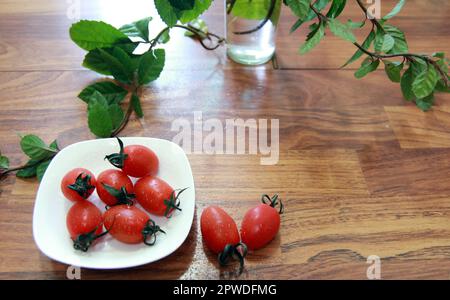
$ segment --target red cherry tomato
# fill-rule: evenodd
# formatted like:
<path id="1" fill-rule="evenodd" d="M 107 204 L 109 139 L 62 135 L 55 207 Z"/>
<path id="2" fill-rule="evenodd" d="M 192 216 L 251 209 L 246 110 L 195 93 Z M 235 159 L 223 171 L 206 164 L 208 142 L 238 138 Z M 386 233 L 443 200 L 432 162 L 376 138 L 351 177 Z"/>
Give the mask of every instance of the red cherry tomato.
<path id="1" fill-rule="evenodd" d="M 89 247 L 93 242 L 93 241 L 102 236 L 103 228 L 103 220 L 101 211 L 96 206 L 90 202 L 85 200 L 81 200 L 76 202 L 70 209 L 66 218 L 66 223 L 70 236 L 74 243 L 74 248 L 78 250 L 87 251 Z"/>
<path id="2" fill-rule="evenodd" d="M 226 245 L 235 245 L 240 242 L 240 238 L 237 226 L 235 222 L 222 208 L 215 206 L 210 206 L 203 210 L 200 222 L 203 240 L 208 248 L 213 252 L 217 254 L 223 251 Z"/>
<path id="3" fill-rule="evenodd" d="M 107 210 L 104 214 L 104 223 L 105 227 L 114 238 L 124 243 L 131 244 L 144 243 L 147 245 L 153 245 L 156 240 L 156 233 L 161 232 L 166 233 L 155 224 L 146 213 L 134 206 L 122 205 L 117 205 Z"/>
<path id="4" fill-rule="evenodd" d="M 100 198 L 105 204 L 109 206 L 113 206 L 119 204 L 132 204 L 131 199 L 135 198 L 133 194 L 134 191 L 133 184 L 129 177 L 122 171 L 113 169 L 109 169 L 104 171 L 98 175 L 96 187 L 97 188 L 97 192 Z"/>
<path id="5" fill-rule="evenodd" d="M 150 175 L 155 175 L 158 173 L 159 165 L 159 161 L 155 153 L 150 149 L 144 146 L 138 145 L 131 145 L 124 148 L 124 154 L 128 156 L 124 159 L 123 169 L 122 167 L 123 172 L 132 177 L 136 177 L 138 178 Z"/>
<path id="6" fill-rule="evenodd" d="M 95 177 L 89 170 L 82 168 L 76 168 L 67 173 L 63 178 L 61 182 L 61 189 L 65 197 L 71 201 L 81 201 L 88 198 L 92 194 L 95 189 L 96 181 Z"/>
<path id="7" fill-rule="evenodd" d="M 249 249 L 254 250 L 260 249 L 269 243 L 275 237 L 279 230 L 280 226 L 280 213 L 282 213 L 283 207 L 282 203 L 278 199 L 278 194 L 271 198 L 265 194 L 262 199 L 263 203 L 247 211 L 243 219 L 241 226 L 241 234 L 242 242 L 246 244 Z M 275 208 L 278 203 L 280 203 L 280 211 Z M 266 204 L 266 200 L 270 200 L 270 203 Z"/>
<path id="8" fill-rule="evenodd" d="M 140 179 L 136 182 L 134 190 L 137 202 L 147 211 L 156 215 L 170 217 L 175 210 L 181 210 L 179 207 L 180 204 L 178 200 L 179 195 L 186 189 L 182 189 L 176 194 L 173 188 L 166 182 L 160 178 L 155 176 L 147 176 Z"/>

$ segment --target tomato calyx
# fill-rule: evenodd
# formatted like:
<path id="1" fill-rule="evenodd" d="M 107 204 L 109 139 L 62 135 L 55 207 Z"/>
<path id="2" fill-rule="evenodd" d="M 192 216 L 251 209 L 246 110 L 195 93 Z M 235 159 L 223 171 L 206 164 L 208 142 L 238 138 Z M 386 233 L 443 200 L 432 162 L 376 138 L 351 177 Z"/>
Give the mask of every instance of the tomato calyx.
<path id="1" fill-rule="evenodd" d="M 83 173 L 82 173 L 77 176 L 75 183 L 69 185 L 66 187 L 74 191 L 83 198 L 85 199 L 89 197 L 91 189 L 95 188 L 91 183 L 91 176 L 87 174 Z M 84 177 L 82 176 L 85 175 Z"/>
<path id="2" fill-rule="evenodd" d="M 125 204 L 129 206 L 133 205 L 133 201 L 135 198 L 135 194 L 129 194 L 126 189 L 123 185 L 119 190 L 102 182 L 101 184 L 102 184 L 105 189 L 109 194 L 117 199 L 117 205 Z"/>
<path id="3" fill-rule="evenodd" d="M 171 194 L 169 199 L 165 199 L 164 201 L 164 205 L 166 205 L 166 209 L 164 215 L 167 218 L 171 218 L 175 210 L 181 211 L 183 210 L 179 207 L 180 205 L 179 197 L 181 193 L 188 189 L 188 187 L 185 188 L 178 191 L 180 192 L 176 193 L 177 190 L 174 190 Z"/>
<path id="4" fill-rule="evenodd" d="M 262 194 L 261 202 L 274 208 L 279 204 L 280 206 L 278 213 L 281 214 L 283 214 L 284 210 L 284 206 L 281 200 L 277 199 L 279 198 L 278 194 L 275 194 L 275 195 L 271 197 L 266 194 L 264 194 L 263 196 Z"/>
<path id="5" fill-rule="evenodd" d="M 120 148 L 120 149 L 119 153 L 115 153 L 108 155 L 105 156 L 105 160 L 106 159 L 114 166 L 120 169 L 122 169 L 124 165 L 124 161 L 128 158 L 128 155 L 124 153 L 124 150 L 123 143 L 120 138 L 116 137 L 118 141 Z"/>
<path id="6" fill-rule="evenodd" d="M 157 232 L 161 232 L 165 234 L 166 232 L 159 227 L 153 220 L 149 219 L 146 224 L 142 231 L 143 241 L 145 245 L 152 246 L 155 244 L 156 240 L 156 234 Z"/>
<path id="7" fill-rule="evenodd" d="M 222 266 L 226 266 L 231 258 L 233 258 L 239 260 L 240 266 L 239 271 L 239 275 L 243 272 L 244 264 L 244 259 L 247 254 L 248 250 L 247 246 L 244 243 L 240 242 L 234 245 L 232 244 L 227 244 L 224 248 L 224 249 L 220 254 L 219 252 L 218 258 L 219 264 Z"/>
<path id="8" fill-rule="evenodd" d="M 92 231 L 85 234 L 81 234 L 76 237 L 76 239 L 73 239 L 73 246 L 75 250 L 79 250 L 83 252 L 87 252 L 89 248 L 95 240 L 105 235 L 109 232 L 110 229 L 98 235 L 96 234 L 96 230 L 97 232 L 99 226 L 95 227 Z"/>

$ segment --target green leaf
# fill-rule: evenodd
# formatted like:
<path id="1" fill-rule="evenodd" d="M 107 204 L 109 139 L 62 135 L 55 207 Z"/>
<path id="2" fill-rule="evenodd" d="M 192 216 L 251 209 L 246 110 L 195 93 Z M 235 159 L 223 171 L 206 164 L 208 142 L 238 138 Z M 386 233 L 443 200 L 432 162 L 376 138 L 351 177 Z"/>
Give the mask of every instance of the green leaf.
<path id="1" fill-rule="evenodd" d="M 163 22 L 167 24 L 167 26 L 171 27 L 175 25 L 177 22 L 181 13 L 179 10 L 173 7 L 172 6 L 168 0 L 155 0 L 155 6 L 159 15 Z"/>
<path id="2" fill-rule="evenodd" d="M 434 94 L 432 93 L 426 97 L 422 99 L 416 99 L 416 101 L 415 102 L 417 107 L 424 111 L 428 111 L 433 105 L 434 103 Z"/>
<path id="3" fill-rule="evenodd" d="M 92 133 L 99 137 L 109 137 L 113 130 L 113 126 L 107 101 L 100 93 L 96 91 L 90 99 L 88 106 L 88 125 Z"/>
<path id="4" fill-rule="evenodd" d="M 305 19 L 309 13 L 310 9 L 311 0 L 286 0 L 286 3 L 294 14 L 301 19 Z"/>
<path id="5" fill-rule="evenodd" d="M 390 54 L 393 54 L 404 53 L 408 52 L 408 46 L 404 33 L 399 29 L 394 26 L 390 25 L 383 25 L 383 30 L 384 28 L 385 33 L 391 35 L 394 39 L 395 42 L 393 47 L 386 53 Z"/>
<path id="6" fill-rule="evenodd" d="M 412 90 L 415 95 L 418 99 L 424 98 L 430 95 L 433 91 L 439 79 L 439 75 L 433 65 L 428 65 L 428 67 L 417 76 L 412 84 Z"/>
<path id="7" fill-rule="evenodd" d="M 343 39 L 351 42 L 354 43 L 356 42 L 356 39 L 351 30 L 348 26 L 342 23 L 335 19 L 330 19 L 328 23 L 331 31 L 333 34 Z"/>
<path id="8" fill-rule="evenodd" d="M 115 46 L 111 54 L 107 51 L 103 49 L 98 49 L 102 58 L 108 65 L 110 71 L 114 78 L 123 83 L 130 84 L 133 79 L 133 70 L 131 69 L 133 65 L 131 59 L 125 51 Z"/>
<path id="9" fill-rule="evenodd" d="M 30 159 L 26 164 L 25 166 L 30 166 L 23 169 L 19 170 L 16 174 L 17 177 L 22 178 L 28 178 L 36 176 L 37 170 L 37 163 L 39 160 Z"/>
<path id="10" fill-rule="evenodd" d="M 9 161 L 8 157 L 0 155 L 0 169 L 4 169 L 5 170 L 9 168 Z"/>
<path id="11" fill-rule="evenodd" d="M 412 91 L 412 84 L 414 80 L 414 69 L 412 65 L 410 65 L 403 75 L 400 83 L 402 92 L 405 99 L 409 101 L 412 101 L 415 97 L 414 93 Z"/>
<path id="12" fill-rule="evenodd" d="M 335 18 L 339 16 L 342 12 L 346 4 L 346 0 L 333 0 L 332 4 L 326 16 L 329 18 Z"/>
<path id="13" fill-rule="evenodd" d="M 200 31 L 205 34 L 208 33 L 208 27 L 205 21 L 201 19 L 198 18 L 189 23 L 190 26 Z M 185 31 L 184 35 L 187 36 L 194 36 L 194 33 L 193 33 L 189 31 Z M 206 34 L 205 36 L 202 38 L 206 38 Z"/>
<path id="14" fill-rule="evenodd" d="M 102 57 L 99 50 L 97 49 L 88 52 L 85 57 L 83 63 L 82 62 L 83 67 L 87 68 L 96 72 L 107 76 L 112 75 L 108 64 Z"/>
<path id="15" fill-rule="evenodd" d="M 143 55 L 139 66 L 138 71 L 139 84 L 143 85 L 149 83 L 154 80 L 158 78 L 164 67 L 165 59 L 165 53 L 164 49 L 155 49 L 157 50 L 147 52 Z"/>
<path id="16" fill-rule="evenodd" d="M 41 182 L 42 179 L 48 167 L 51 162 L 51 160 L 48 160 L 38 165 L 36 169 L 36 175 L 39 182 Z"/>
<path id="17" fill-rule="evenodd" d="M 361 22 L 353 22 L 353 21 L 349 19 L 347 22 L 347 26 L 352 29 L 356 29 L 361 28 L 365 25 L 365 21 Z"/>
<path id="18" fill-rule="evenodd" d="M 44 159 L 52 155 L 57 152 L 45 144 L 44 141 L 35 135 L 30 134 L 22 137 L 20 143 L 21 149 L 26 155 L 32 159 L 39 160 Z"/>
<path id="19" fill-rule="evenodd" d="M 113 130 L 117 129 L 121 124 L 125 116 L 123 111 L 121 107 L 117 104 L 111 104 L 108 109 L 112 124 Z"/>
<path id="20" fill-rule="evenodd" d="M 54 150 L 58 151 L 60 150 L 56 140 L 54 140 L 49 146 L 49 148 Z"/>
<path id="21" fill-rule="evenodd" d="M 103 95 L 107 101 L 109 105 L 114 104 L 112 103 L 120 104 L 128 93 L 128 91 L 120 86 L 116 85 L 114 82 L 108 81 L 101 81 L 103 82 L 98 82 L 90 85 L 83 90 L 78 96 L 82 100 L 87 103 L 89 103 L 89 101 L 92 96 L 96 91 Z"/>
<path id="22" fill-rule="evenodd" d="M 304 54 L 308 52 L 318 45 L 324 36 L 324 27 L 321 23 L 320 26 L 318 26 L 316 31 L 314 33 L 301 47 L 299 51 L 300 51 L 300 54 Z"/>
<path id="23" fill-rule="evenodd" d="M 127 36 L 119 30 L 112 26 L 104 22 L 100 21 L 94 21 L 82 20 L 72 25 L 70 29 L 70 37 L 77 45 L 83 49 L 88 51 L 93 50 L 97 48 L 105 48 L 114 46 L 115 44 L 123 42 L 128 40 Z"/>
<path id="24" fill-rule="evenodd" d="M 446 86 L 446 85 L 442 79 L 440 79 L 436 85 L 435 90 L 436 92 L 449 93 L 450 93 L 450 86 Z"/>
<path id="25" fill-rule="evenodd" d="M 183 23 L 187 23 L 197 18 L 211 6 L 212 0 L 196 0 L 193 9 L 187 10 L 182 11 L 181 15 L 178 19 Z"/>
<path id="26" fill-rule="evenodd" d="M 403 63 L 397 62 L 391 62 L 384 60 L 386 61 L 383 61 L 385 65 L 385 71 L 387 75 L 392 82 L 396 82 L 399 83 L 401 79 L 401 72 L 403 68 Z"/>
<path id="27" fill-rule="evenodd" d="M 139 118 L 141 118 L 143 117 L 143 113 L 140 101 L 140 99 L 137 95 L 133 93 L 132 97 L 131 98 L 131 102 L 134 110 Z"/>
<path id="28" fill-rule="evenodd" d="M 373 31 L 371 31 L 369 35 L 368 35 L 366 39 L 361 46 L 363 47 L 361 48 L 368 50 L 375 38 L 375 32 Z M 359 49 L 354 53 L 354 55 L 340 68 L 342 68 L 352 63 L 360 58 L 364 53 L 364 52 Z"/>
<path id="29" fill-rule="evenodd" d="M 303 23 L 313 20 L 316 16 L 315 12 L 310 8 L 308 14 L 306 18 L 302 19 L 298 19 L 291 28 L 290 30 L 290 34 L 291 33 L 298 29 Z M 331 0 L 319 0 L 314 3 L 314 5 L 315 9 L 320 12 L 321 10 L 325 8 L 330 1 Z"/>
<path id="30" fill-rule="evenodd" d="M 149 23 L 152 19 L 152 17 L 148 17 L 138 21 L 122 26 L 119 30 L 125 34 L 130 37 L 139 37 L 148 42 L 149 40 Z"/>
<path id="31" fill-rule="evenodd" d="M 355 72 L 354 76 L 359 79 L 365 76 L 369 73 L 374 71 L 378 68 L 380 61 L 379 59 L 372 61 L 371 60 L 367 61 L 364 61 L 360 68 Z"/>
<path id="32" fill-rule="evenodd" d="M 267 0 L 251 1 L 246 0 L 242 1 L 235 1 L 231 13 L 232 15 L 241 18 L 251 20 L 262 20 L 267 17 L 271 4 L 271 0 Z"/>
<path id="33" fill-rule="evenodd" d="M 387 20 L 393 17 L 399 13 L 403 7 L 406 2 L 406 0 L 400 0 L 392 10 L 387 15 L 382 18 L 382 20 Z"/>
<path id="34" fill-rule="evenodd" d="M 170 5 L 175 8 L 179 10 L 189 10 L 194 8 L 195 0 L 169 0 Z"/>
<path id="35" fill-rule="evenodd" d="M 390 35 L 388 34 L 384 34 L 380 32 L 376 36 L 374 48 L 375 46 L 375 51 L 380 52 L 388 53 L 394 46 L 395 42 L 394 38 Z"/>
<path id="36" fill-rule="evenodd" d="M 167 31 L 164 31 L 158 39 L 158 43 L 163 44 L 164 44 L 170 41 L 170 30 L 165 30 Z"/>

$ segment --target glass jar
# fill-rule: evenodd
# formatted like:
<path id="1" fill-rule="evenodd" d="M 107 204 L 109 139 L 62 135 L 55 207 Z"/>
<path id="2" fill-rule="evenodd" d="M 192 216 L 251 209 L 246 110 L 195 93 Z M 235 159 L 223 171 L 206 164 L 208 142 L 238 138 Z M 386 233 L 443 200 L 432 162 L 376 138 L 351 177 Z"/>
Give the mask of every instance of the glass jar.
<path id="1" fill-rule="evenodd" d="M 227 48 L 227 55 L 235 62 L 247 65 L 256 65 L 263 64 L 271 59 L 275 51 L 275 35 L 281 9 L 281 0 L 226 0 L 226 26 Z"/>

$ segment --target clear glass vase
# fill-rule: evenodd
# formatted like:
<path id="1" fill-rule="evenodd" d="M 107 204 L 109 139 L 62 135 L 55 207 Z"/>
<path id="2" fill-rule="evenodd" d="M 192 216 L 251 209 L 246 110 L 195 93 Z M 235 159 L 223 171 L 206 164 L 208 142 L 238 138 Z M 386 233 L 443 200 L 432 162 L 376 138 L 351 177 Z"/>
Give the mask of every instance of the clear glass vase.
<path id="1" fill-rule="evenodd" d="M 263 64 L 271 59 L 275 51 L 275 36 L 281 8 L 281 0 L 226 0 L 226 26 L 227 48 L 227 55 L 235 62 L 247 65 L 256 65 Z"/>

